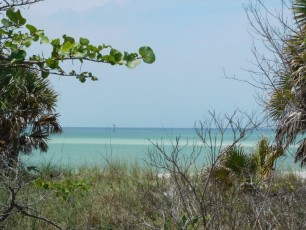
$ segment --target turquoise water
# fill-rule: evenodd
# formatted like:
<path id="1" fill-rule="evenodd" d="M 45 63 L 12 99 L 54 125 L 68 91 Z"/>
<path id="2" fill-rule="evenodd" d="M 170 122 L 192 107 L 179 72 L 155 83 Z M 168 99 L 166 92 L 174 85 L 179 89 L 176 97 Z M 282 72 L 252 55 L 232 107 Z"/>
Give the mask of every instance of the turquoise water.
<path id="1" fill-rule="evenodd" d="M 28 164 L 51 163 L 57 165 L 80 166 L 85 165 L 92 166 L 103 165 L 109 160 L 119 160 L 125 162 L 134 162 L 143 163 L 143 159 L 147 159 L 148 152 L 155 149 L 152 143 L 162 143 L 165 148 L 170 153 L 172 149 L 171 146 L 175 144 L 176 137 L 180 137 L 180 146 L 185 148 L 181 151 L 188 155 L 194 150 L 193 146 L 196 146 L 197 151 L 201 151 L 201 156 L 198 161 L 206 162 L 210 157 L 211 153 L 207 147 L 204 147 L 200 139 L 197 135 L 194 128 L 103 128 L 64 128 L 63 134 L 54 136 L 48 141 L 49 145 L 49 151 L 45 153 L 36 152 L 29 156 L 22 156 L 22 160 Z M 255 147 L 257 141 L 263 136 L 273 139 L 273 131 L 266 129 L 260 129 L 255 131 L 241 143 L 245 147 L 250 148 Z M 232 131 L 226 131 L 222 137 L 216 130 L 212 129 L 212 136 L 217 141 L 213 145 L 224 147 L 232 143 L 234 137 Z M 292 157 L 288 157 L 280 161 L 281 167 L 292 166 L 293 162 Z"/>

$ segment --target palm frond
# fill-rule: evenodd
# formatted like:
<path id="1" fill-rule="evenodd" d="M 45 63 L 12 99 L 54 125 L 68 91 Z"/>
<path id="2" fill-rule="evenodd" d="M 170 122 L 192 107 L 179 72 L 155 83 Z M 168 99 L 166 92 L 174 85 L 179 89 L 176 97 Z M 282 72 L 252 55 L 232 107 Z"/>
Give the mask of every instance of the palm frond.
<path id="1" fill-rule="evenodd" d="M 0 126 L 1 154 L 4 153 L 10 155 L 10 154 L 17 155 L 19 151 L 29 154 L 35 149 L 44 152 L 48 151 L 47 139 L 50 134 L 62 133 L 62 129 L 57 118 L 59 114 L 54 114 L 58 95 L 50 85 L 48 79 L 43 79 L 38 71 L 21 68 L 0 68 Z"/>
<path id="2" fill-rule="evenodd" d="M 223 183 L 227 181 L 229 181 L 229 177 L 231 172 L 230 169 L 227 168 L 223 166 L 215 165 L 217 166 L 214 166 L 211 170 L 210 168 L 211 172 L 211 177 L 217 181 L 218 182 Z"/>
<path id="3" fill-rule="evenodd" d="M 294 112 L 294 109 L 291 113 L 283 117 L 280 121 L 280 123 L 276 130 L 276 139 L 281 147 L 281 143 L 285 143 L 285 147 L 287 147 L 291 144 L 292 144 L 298 134 L 304 133 L 306 129 L 306 114 L 299 110 Z"/>
<path id="4" fill-rule="evenodd" d="M 293 9 L 295 16 L 296 20 L 301 26 L 305 26 L 306 24 L 306 1 L 304 0 L 295 0 L 295 2 L 293 4 Z"/>
<path id="5" fill-rule="evenodd" d="M 292 101 L 294 97 L 292 93 L 292 83 L 291 78 L 286 75 L 280 75 L 278 81 L 275 85 L 275 89 L 272 93 L 269 101 L 267 104 L 267 108 L 272 118 L 276 120 L 280 119 L 280 118 L 283 114 L 283 112 L 288 104 L 288 102 Z"/>
<path id="6" fill-rule="evenodd" d="M 248 155 L 244 152 L 244 149 L 240 146 L 235 146 L 231 148 L 227 150 L 227 151 L 222 157 L 220 160 L 220 165 L 221 165 L 227 168 L 235 174 L 237 175 L 241 175 L 246 171 L 249 161 Z"/>
<path id="7" fill-rule="evenodd" d="M 58 119 L 57 119 L 59 115 L 57 114 L 46 114 L 42 116 L 41 116 L 38 120 L 34 122 L 32 130 L 34 130 L 31 132 L 39 131 L 43 130 L 49 134 L 58 134 L 62 133 L 62 128 L 59 123 Z"/>
<path id="8" fill-rule="evenodd" d="M 304 141 L 301 141 L 299 146 L 296 152 L 295 158 L 295 162 L 299 161 L 300 163 L 301 161 L 301 166 L 302 166 L 306 165 L 306 139 L 302 140 Z"/>

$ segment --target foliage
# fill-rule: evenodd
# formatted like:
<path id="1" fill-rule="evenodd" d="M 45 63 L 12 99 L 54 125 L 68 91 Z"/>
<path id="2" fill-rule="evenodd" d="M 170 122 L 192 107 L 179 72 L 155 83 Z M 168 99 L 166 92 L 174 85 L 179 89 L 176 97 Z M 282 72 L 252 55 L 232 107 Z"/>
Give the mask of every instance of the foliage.
<path id="1" fill-rule="evenodd" d="M 90 181 L 83 179 L 69 179 L 69 178 L 63 181 L 53 181 L 47 180 L 47 181 L 42 178 L 38 178 L 33 182 L 37 188 L 42 188 L 46 190 L 54 191 L 57 197 L 59 197 L 63 199 L 66 199 L 71 195 L 79 191 L 81 192 L 86 192 L 90 190 L 92 186 Z M 84 195 L 83 193 L 81 194 Z"/>
<path id="2" fill-rule="evenodd" d="M 254 30 L 254 35 L 257 41 L 262 41 L 263 45 L 269 53 L 265 54 L 259 53 L 255 46 L 253 52 L 256 62 L 256 70 L 251 71 L 254 81 L 252 85 L 255 85 L 262 90 L 266 97 L 261 98 L 269 117 L 275 122 L 276 128 L 275 142 L 277 151 L 275 153 L 276 155 L 288 149 L 290 145 L 295 144 L 299 135 L 303 135 L 306 130 L 306 83 L 305 79 L 306 73 L 305 63 L 306 59 L 305 39 L 306 27 L 306 0 L 279 1 L 279 6 L 273 10 L 269 9 L 268 4 L 262 0 L 251 0 L 247 10 L 249 20 L 250 24 Z M 306 162 L 306 140 L 298 142 L 299 146 L 295 154 L 295 161 L 300 161 L 302 167 Z M 288 20 L 288 15 L 293 17 Z"/>
<path id="3" fill-rule="evenodd" d="M 246 152 L 246 150 L 241 146 L 234 146 L 228 149 L 222 154 L 217 163 L 212 169 L 212 176 L 220 182 L 225 183 L 232 186 L 234 181 L 247 182 L 252 182 L 261 181 L 262 178 L 268 178 L 272 173 L 274 169 L 276 161 L 279 157 L 283 155 L 283 151 L 278 151 L 271 146 L 268 139 L 264 137 L 259 140 L 255 149 L 250 152 Z"/>
<path id="4" fill-rule="evenodd" d="M 38 194 L 34 194 L 36 199 L 34 203 L 32 199 L 32 195 L 33 190 L 27 190 L 33 179 L 32 175 L 27 173 L 23 168 L 18 166 L 13 168 L 9 167 L 0 170 L 0 198 L 1 202 L 0 207 L 0 224 L 1 228 L 7 229 L 6 223 L 8 219 L 12 216 L 20 214 L 25 217 L 33 218 L 40 221 L 43 221 L 56 228 L 61 230 L 61 227 L 51 220 L 38 213 L 32 206 L 35 203 L 41 201 L 42 197 Z"/>
<path id="5" fill-rule="evenodd" d="M 22 15 L 19 9 L 12 7 L 5 8 L 6 16 L 1 20 L 0 33 L 0 68 L 11 67 L 19 67 L 23 68 L 34 69 L 40 72 L 42 77 L 45 78 L 50 74 L 55 74 L 63 76 L 74 76 L 82 82 L 85 82 L 88 77 L 92 80 L 98 80 L 91 72 L 84 71 L 80 73 L 73 69 L 69 71 L 65 71 L 62 66 L 65 61 L 72 61 L 76 60 L 82 63 L 86 61 L 101 63 L 105 63 L 113 65 L 125 65 L 130 68 L 132 68 L 139 64 L 141 59 L 146 63 L 150 64 L 155 61 L 155 55 L 152 49 L 146 46 L 140 48 L 138 53 L 121 52 L 109 45 L 102 44 L 97 46 L 91 44 L 88 39 L 82 37 L 77 40 L 69 35 L 63 35 L 62 38 L 49 39 L 45 34 L 43 30 L 36 28 L 34 25 L 26 24 L 26 20 Z M 29 49 L 33 43 L 39 43 L 42 45 L 47 45 L 51 46 L 52 51 L 50 55 L 28 55 L 27 49 Z"/>
<path id="6" fill-rule="evenodd" d="M 306 17 L 306 0 L 295 0 L 292 9 L 297 28 L 293 35 L 289 37 L 284 48 L 284 54 L 287 60 L 289 76 L 284 75 L 280 75 L 280 87 L 283 89 L 287 89 L 291 91 L 291 96 L 288 98 L 285 97 L 286 101 L 286 105 L 282 111 L 279 119 L 279 124 L 276 133 L 276 140 L 286 147 L 294 142 L 296 138 L 299 134 L 303 134 L 306 130 L 306 125 L 305 121 L 306 115 L 306 83 L 305 79 L 306 71 L 305 65 L 306 57 L 305 41 L 306 23 L 305 25 Z M 296 153 L 295 160 L 300 161 L 303 166 L 306 162 L 306 153 L 304 150 L 305 141 L 301 141 L 297 152 Z"/>
<path id="7" fill-rule="evenodd" d="M 220 164 L 229 169 L 236 175 L 238 176 L 242 175 L 247 174 L 246 170 L 248 170 L 250 164 L 250 160 L 248 156 L 245 152 L 243 148 L 239 146 L 233 146 L 233 147 L 229 149 L 221 156 L 220 160 Z"/>
<path id="8" fill-rule="evenodd" d="M 179 177 L 160 178 L 156 175 L 154 168 L 144 168 L 140 169 L 132 167 L 128 168 L 117 163 L 116 165 L 110 165 L 106 168 L 83 168 L 81 173 L 67 174 L 63 170 L 60 181 L 87 181 L 94 177 L 91 189 L 83 192 L 77 189 L 65 199 L 58 196 L 57 190 L 38 188 L 34 183 L 30 183 L 16 194 L 19 200 L 27 196 L 27 201 L 36 212 L 32 212 L 52 219 L 62 229 L 205 229 L 286 229 L 305 229 L 305 183 L 298 176 L 286 174 L 276 176 L 261 187 L 254 193 L 248 193 L 241 191 L 239 183 L 234 183 L 231 189 L 223 190 L 218 186 L 214 186 L 214 180 L 210 180 L 203 205 L 205 206 L 205 217 L 208 221 L 205 227 L 203 223 L 201 210 L 196 206 L 197 202 L 195 197 L 190 195 L 193 191 L 183 186 L 177 188 L 175 180 Z M 55 229 L 48 223 L 35 218 L 28 218 L 17 213 L 2 221 L 2 227 L 6 229 Z M 202 191 L 207 175 L 190 178 L 197 191 Z M 184 211 L 184 206 L 194 208 L 193 213 Z M 1 205 L 5 204 L 2 189 L 1 191 Z M 50 184 L 59 182 L 58 178 L 52 178 Z M 43 200 L 37 202 L 38 196 L 44 196 Z"/>
<path id="9" fill-rule="evenodd" d="M 13 68 L 0 68 L 0 100 L 0 148 L 1 156 L 7 159 L 1 159 L 5 161 L 9 160 L 11 164 L 18 161 L 19 150 L 29 155 L 34 149 L 39 149 L 44 152 L 46 152 L 48 148 L 46 141 L 50 133 L 52 134 L 61 133 L 62 131 L 57 119 L 57 114 L 54 113 L 57 100 L 57 94 L 49 84 L 48 79 L 44 79 L 38 75 L 38 71 L 21 68 Z"/>

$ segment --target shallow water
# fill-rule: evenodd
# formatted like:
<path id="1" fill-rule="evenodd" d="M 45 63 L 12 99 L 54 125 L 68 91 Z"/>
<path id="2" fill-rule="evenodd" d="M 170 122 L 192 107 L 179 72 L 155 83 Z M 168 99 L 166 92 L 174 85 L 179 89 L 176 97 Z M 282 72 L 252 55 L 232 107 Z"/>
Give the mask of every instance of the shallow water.
<path id="1" fill-rule="evenodd" d="M 63 134 L 54 136 L 49 141 L 49 151 L 46 153 L 41 153 L 38 151 L 29 156 L 21 156 L 22 160 L 30 165 L 36 164 L 49 163 L 64 166 L 99 166 L 104 164 L 109 160 L 119 160 L 125 162 L 137 162 L 143 165 L 143 159 L 147 159 L 148 152 L 155 149 L 152 143 L 157 143 L 162 144 L 167 151 L 171 152 L 176 142 L 176 137 L 180 138 L 180 146 L 183 147 L 182 153 L 187 154 L 191 154 L 195 145 L 197 151 L 202 151 L 198 160 L 200 164 L 205 164 L 210 157 L 211 153 L 207 147 L 203 147 L 203 143 L 196 133 L 194 128 L 100 128 L 80 128 L 64 128 Z M 240 143 L 248 149 L 255 147 L 258 140 L 263 136 L 273 139 L 273 131 L 269 129 L 258 129 Z M 213 129 L 211 134 L 213 145 L 224 147 L 232 143 L 234 136 L 230 130 L 226 131 L 223 136 Z M 289 156 L 279 161 L 279 166 L 284 169 L 295 167 L 297 170 L 299 165 L 293 164 L 293 158 Z"/>

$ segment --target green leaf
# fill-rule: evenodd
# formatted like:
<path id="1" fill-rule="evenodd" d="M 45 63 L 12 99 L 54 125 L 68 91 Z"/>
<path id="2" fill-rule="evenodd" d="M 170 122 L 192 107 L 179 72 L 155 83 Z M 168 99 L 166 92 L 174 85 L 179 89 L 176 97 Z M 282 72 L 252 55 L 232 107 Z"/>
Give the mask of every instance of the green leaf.
<path id="1" fill-rule="evenodd" d="M 80 38 L 80 39 L 79 43 L 83 46 L 87 46 L 90 42 L 88 39 L 84 38 Z"/>
<path id="2" fill-rule="evenodd" d="M 25 50 L 15 50 L 11 53 L 11 57 L 12 59 L 21 60 L 25 59 L 25 58 L 27 54 Z"/>
<path id="3" fill-rule="evenodd" d="M 132 69 L 139 65 L 141 62 L 141 60 L 139 59 L 138 59 L 131 61 L 127 62 L 127 64 L 126 64 L 128 68 Z"/>
<path id="4" fill-rule="evenodd" d="M 71 75 L 76 75 L 76 74 L 75 70 L 73 70 L 68 74 Z"/>
<path id="5" fill-rule="evenodd" d="M 13 7 L 9 8 L 6 12 L 6 16 L 12 21 L 14 21 L 16 19 L 15 14 L 15 10 L 14 12 L 15 8 Z"/>
<path id="6" fill-rule="evenodd" d="M 75 42 L 75 39 L 71 37 L 64 35 L 63 34 L 64 42 L 64 43 L 69 42 L 72 44 L 76 43 Z"/>
<path id="7" fill-rule="evenodd" d="M 57 39 L 53 39 L 51 43 L 53 46 L 59 46 L 60 44 L 60 40 L 58 37 Z"/>
<path id="8" fill-rule="evenodd" d="M 50 58 L 46 60 L 46 65 L 52 69 L 57 69 L 59 66 L 59 61 L 58 61 Z"/>
<path id="9" fill-rule="evenodd" d="M 155 59 L 155 55 L 153 51 L 150 47 L 146 46 L 139 48 L 139 53 L 143 59 L 144 62 L 150 64 L 154 63 Z"/>
<path id="10" fill-rule="evenodd" d="M 84 83 L 86 80 L 86 76 L 85 78 L 84 74 L 81 74 L 78 76 L 77 77 L 81 83 Z"/>
<path id="11" fill-rule="evenodd" d="M 97 77 L 93 76 L 91 78 L 92 81 L 97 81 L 99 79 Z"/>
<path id="12" fill-rule="evenodd" d="M 26 19 L 22 17 L 21 13 L 19 9 L 16 12 L 13 7 L 6 11 L 6 13 L 7 17 L 13 22 L 17 24 L 19 26 L 21 26 L 25 24 L 26 23 Z"/>
<path id="13" fill-rule="evenodd" d="M 35 32 L 35 36 L 36 35 L 40 37 L 43 37 L 44 35 L 44 31 L 42 30 L 38 30 Z"/>
<path id="14" fill-rule="evenodd" d="M 0 35 L 7 34 L 8 34 L 8 32 L 0 28 Z"/>
<path id="15" fill-rule="evenodd" d="M 66 42 L 62 45 L 61 51 L 62 49 L 62 52 L 67 52 L 74 46 L 69 42 L 70 41 Z"/>
<path id="16" fill-rule="evenodd" d="M 137 59 L 138 55 L 139 54 L 134 53 L 128 54 L 130 53 L 124 52 L 124 54 L 123 61 L 124 59 L 127 63 L 136 59 Z"/>
<path id="17" fill-rule="evenodd" d="M 38 30 L 33 34 L 34 38 L 33 39 L 35 42 L 39 40 L 39 37 L 41 40 L 44 36 L 44 31 L 42 30 Z"/>
<path id="18" fill-rule="evenodd" d="M 37 32 L 37 28 L 35 26 L 28 24 L 27 23 L 26 27 L 30 32 L 31 35 Z"/>
<path id="19" fill-rule="evenodd" d="M 41 61 L 41 57 L 38 55 L 34 55 L 30 57 L 29 60 L 40 61 Z M 42 63 L 42 67 L 40 65 L 40 69 L 41 68 L 43 68 L 43 64 Z"/>
<path id="20" fill-rule="evenodd" d="M 116 61 L 114 57 L 109 55 L 107 56 L 108 58 L 108 63 L 112 64 L 110 65 L 115 65 L 115 61 Z"/>
<path id="21" fill-rule="evenodd" d="M 7 48 L 11 48 L 12 44 L 12 42 L 11 41 L 7 41 L 6 43 L 5 41 L 5 45 Z"/>
<path id="22" fill-rule="evenodd" d="M 96 57 L 96 53 L 95 52 L 87 51 L 87 56 L 92 59 L 94 59 Z"/>
<path id="23" fill-rule="evenodd" d="M 41 40 L 40 43 L 43 44 L 49 44 L 50 42 L 48 37 L 47 36 L 43 36 L 42 38 L 41 36 Z"/>
<path id="24" fill-rule="evenodd" d="M 5 18 L 1 20 L 1 23 L 4 25 L 2 26 L 8 27 L 12 26 L 12 22 L 7 19 L 6 20 Z"/>
<path id="25" fill-rule="evenodd" d="M 115 49 L 111 49 L 110 53 L 111 54 L 109 55 L 113 57 L 115 62 L 117 62 L 121 61 L 122 57 L 123 56 L 121 52 Z"/>
<path id="26" fill-rule="evenodd" d="M 24 44 L 27 48 L 31 46 L 32 42 L 32 40 L 33 39 L 29 38 L 25 40 L 27 41 L 24 42 Z"/>
<path id="27" fill-rule="evenodd" d="M 48 188 L 49 190 L 50 185 L 48 183 L 44 183 L 43 181 L 42 187 L 47 190 Z"/>
<path id="28" fill-rule="evenodd" d="M 35 42 L 39 40 L 39 36 L 35 34 L 34 33 L 33 41 L 35 41 Z"/>
<path id="29" fill-rule="evenodd" d="M 49 76 L 49 72 L 47 71 L 42 71 L 41 74 L 42 78 L 47 78 Z"/>

